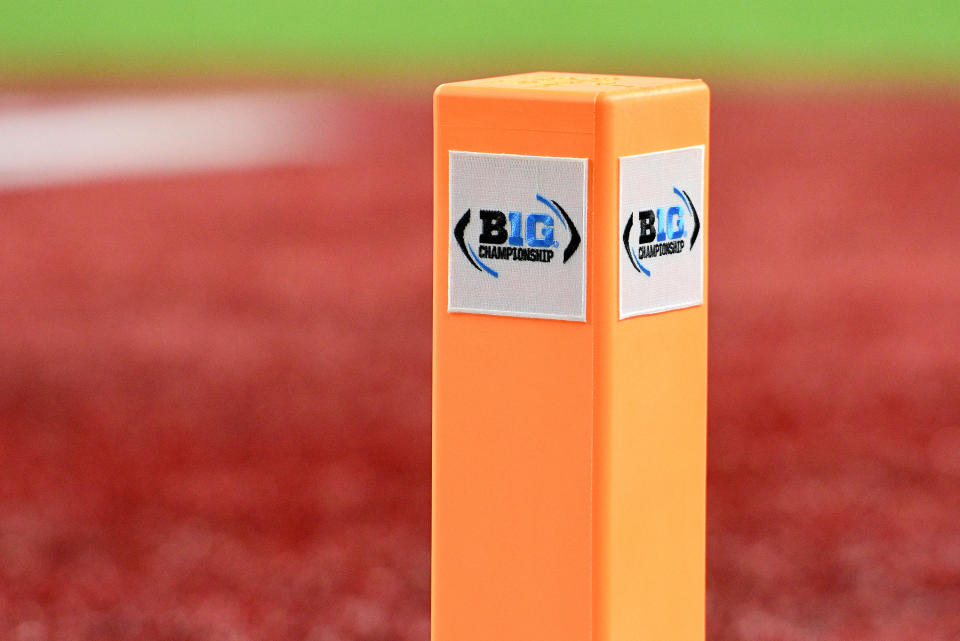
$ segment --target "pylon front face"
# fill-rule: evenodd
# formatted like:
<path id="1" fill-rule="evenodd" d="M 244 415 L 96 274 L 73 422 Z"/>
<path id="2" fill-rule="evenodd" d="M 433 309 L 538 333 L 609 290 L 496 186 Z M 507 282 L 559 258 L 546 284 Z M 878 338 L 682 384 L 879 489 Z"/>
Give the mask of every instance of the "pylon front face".
<path id="1" fill-rule="evenodd" d="M 698 639 L 703 637 L 705 490 L 707 176 L 708 92 L 700 81 L 540 73 L 444 85 L 435 94 L 433 571 L 432 630 L 434 641 L 504 641 L 663 638 Z"/>

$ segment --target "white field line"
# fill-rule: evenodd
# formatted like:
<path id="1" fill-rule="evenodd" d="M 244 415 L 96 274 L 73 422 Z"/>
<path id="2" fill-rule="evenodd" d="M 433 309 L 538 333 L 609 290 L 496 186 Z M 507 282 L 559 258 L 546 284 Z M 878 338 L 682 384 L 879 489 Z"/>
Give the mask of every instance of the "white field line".
<path id="1" fill-rule="evenodd" d="M 315 94 L 293 94 L 239 93 L 79 99 L 51 104 L 24 104 L 20 101 L 0 103 L 0 190 L 116 178 L 325 161 L 345 147 L 334 138 L 337 111 L 330 100 Z"/>

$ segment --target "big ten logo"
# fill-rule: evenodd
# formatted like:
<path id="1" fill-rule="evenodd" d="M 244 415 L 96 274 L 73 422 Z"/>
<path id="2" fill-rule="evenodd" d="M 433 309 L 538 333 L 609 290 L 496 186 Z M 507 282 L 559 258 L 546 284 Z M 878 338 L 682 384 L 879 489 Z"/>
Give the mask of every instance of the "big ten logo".
<path id="1" fill-rule="evenodd" d="M 533 263 L 550 263 L 560 257 L 556 251 L 560 246 L 560 236 L 566 236 L 566 244 L 562 253 L 562 262 L 566 263 L 577 250 L 581 242 L 579 233 L 570 217 L 559 203 L 537 194 L 537 201 L 546 206 L 550 213 L 540 212 L 524 213 L 520 211 L 505 211 L 483 208 L 478 211 L 480 223 L 476 238 L 477 247 L 474 249 L 473 237 L 467 234 L 471 219 L 471 209 L 466 210 L 454 227 L 454 237 L 467 261 L 479 271 L 483 271 L 497 278 L 500 274 L 483 259 L 517 261 Z"/>
<path id="2" fill-rule="evenodd" d="M 559 246 L 559 242 L 554 239 L 554 220 L 551 215 L 539 213 L 532 213 L 527 215 L 525 224 L 522 212 L 509 211 L 509 233 L 507 228 L 508 218 L 503 212 L 494 210 L 480 210 L 481 230 L 479 240 L 481 244 L 491 244 L 500 245 L 507 243 L 512 246 L 525 246 L 543 248 Z"/>
<path id="3" fill-rule="evenodd" d="M 696 209 L 686 191 L 674 186 L 673 191 L 681 200 L 681 205 L 673 205 L 631 212 L 624 227 L 622 239 L 624 248 L 635 270 L 647 276 L 651 276 L 651 269 L 639 261 L 680 254 L 686 248 L 692 251 L 699 234 L 700 222 Z"/>

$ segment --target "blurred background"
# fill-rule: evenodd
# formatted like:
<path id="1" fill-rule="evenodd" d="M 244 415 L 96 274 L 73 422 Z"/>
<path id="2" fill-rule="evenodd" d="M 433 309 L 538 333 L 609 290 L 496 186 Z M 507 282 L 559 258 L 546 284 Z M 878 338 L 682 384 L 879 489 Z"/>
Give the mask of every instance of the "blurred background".
<path id="1" fill-rule="evenodd" d="M 960 215 L 960 6 L 955 1 L 663 2 L 406 2 L 166 0 L 0 0 L 0 638 L 19 641 L 132 639 L 179 640 L 427 641 L 429 632 L 431 91 L 438 82 L 537 69 L 702 77 L 712 85 L 708 626 L 712 641 L 960 639 Z M 355 219 L 381 215 L 398 221 L 391 243 L 356 233 Z M 357 270 L 355 257 L 373 252 L 390 270 Z"/>

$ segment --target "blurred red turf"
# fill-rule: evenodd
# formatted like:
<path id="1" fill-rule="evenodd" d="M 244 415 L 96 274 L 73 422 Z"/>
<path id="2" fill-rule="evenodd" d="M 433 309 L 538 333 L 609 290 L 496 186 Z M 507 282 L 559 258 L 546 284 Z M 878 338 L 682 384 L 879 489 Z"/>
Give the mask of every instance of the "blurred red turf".
<path id="1" fill-rule="evenodd" d="M 210 639 L 427 640 L 429 614 L 429 465 L 431 125 L 427 100 L 419 104 L 357 103 L 364 134 L 349 160 L 334 167 L 284 169 L 0 193 L 0 639 Z M 721 91 L 715 98 L 711 197 L 711 356 L 708 626 L 711 640 L 956 639 L 960 634 L 960 221 L 951 208 L 960 200 L 960 102 L 942 98 L 735 96 Z"/>

